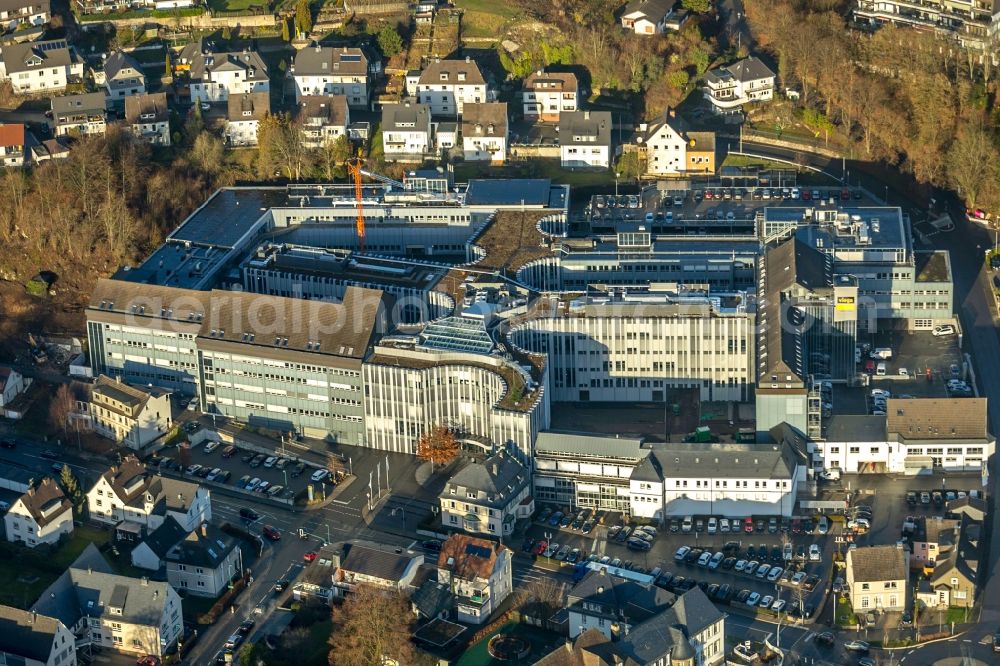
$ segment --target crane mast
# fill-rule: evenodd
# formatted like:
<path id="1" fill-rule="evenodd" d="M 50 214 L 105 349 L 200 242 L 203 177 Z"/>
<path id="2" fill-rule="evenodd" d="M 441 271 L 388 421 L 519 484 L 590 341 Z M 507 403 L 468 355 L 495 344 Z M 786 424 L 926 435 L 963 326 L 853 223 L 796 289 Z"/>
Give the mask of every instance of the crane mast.
<path id="1" fill-rule="evenodd" d="M 356 234 L 359 246 L 359 252 L 363 253 L 365 250 L 365 223 L 363 201 L 362 181 L 361 181 L 364 162 L 359 151 L 358 156 L 350 158 L 347 162 L 348 171 L 354 182 L 357 215 L 356 218 Z"/>

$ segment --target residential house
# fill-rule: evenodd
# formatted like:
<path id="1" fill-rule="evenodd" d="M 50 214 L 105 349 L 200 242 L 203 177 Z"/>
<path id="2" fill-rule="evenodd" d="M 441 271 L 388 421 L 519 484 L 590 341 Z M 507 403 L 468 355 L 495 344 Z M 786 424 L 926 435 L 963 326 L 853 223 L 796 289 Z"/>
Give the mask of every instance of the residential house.
<path id="1" fill-rule="evenodd" d="M 0 124 L 0 165 L 7 167 L 19 167 L 24 166 L 26 159 L 26 140 L 28 136 L 24 124 Z"/>
<path id="2" fill-rule="evenodd" d="M 10 366 L 0 365 L 0 408 L 5 408 L 11 405 L 15 399 L 25 390 L 26 386 L 23 375 L 18 371 Z M 2 128 L 5 126 L 0 126 L 0 138 L 3 133 Z"/>
<path id="3" fill-rule="evenodd" d="M 723 114 L 739 112 L 747 103 L 757 103 L 772 100 L 776 75 L 757 57 L 748 57 L 731 65 L 719 67 L 708 72 L 705 77 L 706 85 L 704 94 L 711 104 L 714 111 Z"/>
<path id="4" fill-rule="evenodd" d="M 562 113 L 577 111 L 579 103 L 579 86 L 577 78 L 574 73 L 556 73 L 539 70 L 527 76 L 523 83 L 522 98 L 524 119 L 528 121 L 559 122 Z"/>
<path id="5" fill-rule="evenodd" d="M 930 587 L 936 595 L 937 606 L 971 608 L 975 603 L 981 554 L 981 543 L 983 524 L 962 515 L 957 532 L 957 545 L 939 559 L 929 580 Z"/>
<path id="6" fill-rule="evenodd" d="M 435 116 L 462 116 L 465 103 L 483 103 L 489 101 L 486 82 L 477 63 L 467 56 L 464 60 L 447 60 L 435 59 L 421 72 L 416 84 L 409 94 L 416 94 L 416 101 L 429 106 L 431 114 Z"/>
<path id="7" fill-rule="evenodd" d="M 561 166 L 572 168 L 585 167 L 592 168 L 608 168 L 611 160 L 612 126 L 612 117 L 610 112 L 602 111 L 575 111 L 561 114 L 559 130 Z"/>
<path id="8" fill-rule="evenodd" d="M 118 102 L 130 96 L 144 94 L 146 90 L 146 78 L 139 63 L 132 57 L 121 51 L 115 51 L 105 61 L 103 69 L 104 79 L 104 86 L 107 93 L 107 98 L 110 103 Z"/>
<path id="9" fill-rule="evenodd" d="M 231 581 L 242 574 L 243 568 L 242 552 L 236 539 L 207 523 L 202 523 L 201 526 L 192 531 L 170 548 L 165 557 L 167 581 L 176 589 L 184 591 L 188 594 L 200 596 L 216 597 L 226 590 Z"/>
<path id="10" fill-rule="evenodd" d="M 50 0 L 0 0 L 0 30 L 15 31 L 20 25 L 41 26 L 50 21 L 51 13 Z"/>
<path id="11" fill-rule="evenodd" d="M 170 113 L 165 92 L 158 93 L 134 95 L 125 98 L 125 120 L 132 133 L 141 140 L 153 145 L 166 146 L 171 146 L 171 139 L 169 123 Z"/>
<path id="12" fill-rule="evenodd" d="M 73 530 L 72 504 L 58 484 L 51 477 L 43 477 L 38 485 L 30 488 L 14 502 L 4 516 L 4 521 L 7 540 L 11 542 L 21 542 L 25 545 L 32 548 L 42 544 L 56 544 L 62 536 L 71 534 Z"/>
<path id="13" fill-rule="evenodd" d="M 433 144 L 430 107 L 425 104 L 416 104 L 407 100 L 399 104 L 384 106 L 382 112 L 382 141 L 384 154 L 386 161 L 420 161 L 430 152 Z"/>
<path id="14" fill-rule="evenodd" d="M 106 131 L 106 125 L 107 117 L 105 95 L 101 92 L 95 92 L 55 97 L 51 99 L 52 122 L 55 136 L 63 136 L 76 134 L 83 135 L 103 135 Z"/>
<path id="15" fill-rule="evenodd" d="M 484 624 L 512 591 L 512 553 L 507 547 L 488 540 L 455 533 L 445 542 L 438 558 L 438 582 L 448 585 L 455 599 L 456 616 L 458 621 L 473 624 Z"/>
<path id="16" fill-rule="evenodd" d="M 9 78 L 14 93 L 32 93 L 64 90 L 71 77 L 83 77 L 83 62 L 65 39 L 53 40 L 6 44 L 0 47 L 0 80 Z"/>
<path id="17" fill-rule="evenodd" d="M 668 18 L 672 13 L 677 0 L 631 0 L 625 7 L 620 16 L 621 27 L 636 34 L 645 35 L 661 34 L 667 31 L 666 23 Z"/>
<path id="18" fill-rule="evenodd" d="M 78 560 L 41 594 L 31 611 L 58 619 L 77 636 L 79 645 L 90 645 L 132 655 L 160 657 L 177 646 L 177 642 L 183 635 L 182 600 L 169 583 L 112 574 L 110 567 L 91 543 Z"/>
<path id="19" fill-rule="evenodd" d="M 466 103 L 462 117 L 463 154 L 466 161 L 487 161 L 495 165 L 502 165 L 506 160 L 509 134 L 508 127 L 507 104 L 499 102 Z"/>
<path id="20" fill-rule="evenodd" d="M 321 46 L 317 44 L 300 50 L 296 54 L 292 68 L 297 103 L 307 96 L 344 96 L 349 107 L 367 109 L 370 90 L 370 73 L 369 60 L 361 49 L 357 48 Z"/>
<path id="21" fill-rule="evenodd" d="M 266 92 L 256 92 L 237 95 L 231 95 L 228 100 L 227 122 L 224 134 L 227 144 L 231 146 L 256 146 L 259 123 L 270 113 L 270 94 Z"/>
<path id="22" fill-rule="evenodd" d="M 419 568 L 424 564 L 424 555 L 413 551 L 391 548 L 377 544 L 345 544 L 345 553 L 333 574 L 334 593 L 342 596 L 359 584 L 371 585 L 383 589 L 405 592 L 410 591 Z"/>
<path id="23" fill-rule="evenodd" d="M 347 136 L 348 128 L 350 124 L 350 115 L 347 97 L 343 95 L 310 95 L 299 98 L 295 119 L 302 135 L 304 145 L 311 148 L 320 148 L 335 141 L 339 136 Z"/>
<path id="24" fill-rule="evenodd" d="M 932 570 L 936 563 L 956 545 L 957 529 L 959 524 L 958 520 L 946 519 L 936 516 L 921 516 L 916 519 L 910 538 L 910 551 L 909 564 L 911 568 L 915 569 L 927 567 Z"/>
<path id="25" fill-rule="evenodd" d="M 153 571 L 159 571 L 165 567 L 165 559 L 167 555 L 174 546 L 187 536 L 188 532 L 172 517 L 167 517 L 160 526 L 148 533 L 132 550 L 130 557 L 133 566 Z"/>
<path id="26" fill-rule="evenodd" d="M 946 503 L 946 515 L 952 517 L 959 518 L 964 515 L 976 522 L 984 522 L 987 511 L 987 504 L 982 498 L 977 497 L 965 496 Z"/>
<path id="27" fill-rule="evenodd" d="M 616 625 L 615 635 L 627 635 L 636 625 L 669 608 L 678 599 L 675 595 L 654 584 L 623 577 L 614 570 L 610 573 L 606 567 L 589 571 L 568 593 L 566 603 L 569 620 L 568 625 L 570 638 L 575 638 L 589 629 L 597 629 L 608 638 L 612 638 L 612 625 Z"/>
<path id="28" fill-rule="evenodd" d="M 78 403 L 81 411 L 89 421 L 96 433 L 136 451 L 140 451 L 158 439 L 172 427 L 170 393 L 153 387 L 139 388 L 101 374 L 92 386 L 89 401 Z"/>
<path id="29" fill-rule="evenodd" d="M 846 581 L 854 613 L 863 613 L 876 610 L 883 611 L 905 611 L 907 606 L 908 580 L 909 576 L 908 553 L 901 544 L 860 547 L 848 551 Z"/>
<path id="30" fill-rule="evenodd" d="M 642 134 L 642 140 L 639 146 L 645 151 L 646 173 L 651 176 L 683 176 L 697 174 L 714 174 L 716 167 L 716 145 L 714 131 L 691 131 L 684 120 L 677 116 L 672 108 L 665 113 L 662 121 L 649 125 Z"/>
<path id="31" fill-rule="evenodd" d="M 530 517 L 534 510 L 528 470 L 518 459 L 503 451 L 499 451 L 482 462 L 471 462 L 449 479 L 439 497 L 442 528 L 451 529 L 462 529 L 468 532 L 486 534 L 499 537 L 505 537 L 513 533 L 517 519 Z"/>
<path id="32" fill-rule="evenodd" d="M 432 122 L 432 132 L 434 139 L 434 148 L 436 153 L 440 154 L 444 151 L 451 149 L 458 145 L 459 137 L 459 124 L 451 121 Z"/>
<path id="33" fill-rule="evenodd" d="M 196 103 L 207 102 L 211 103 L 226 102 L 230 96 L 240 96 L 249 94 L 269 92 L 269 77 L 266 65 L 257 52 L 248 50 L 241 52 L 225 52 L 221 53 L 203 52 L 192 55 L 189 67 L 191 101 Z"/>
<path id="34" fill-rule="evenodd" d="M 35 164 L 55 159 L 65 159 L 69 157 L 70 151 L 67 141 L 64 137 L 45 140 L 34 145 L 31 149 L 31 159 Z M 8 418 L 18 418 L 11 416 L 8 414 Z"/>
<path id="35" fill-rule="evenodd" d="M 119 465 L 111 467 L 99 477 L 87 494 L 87 498 L 90 520 L 116 526 L 124 521 L 142 526 L 149 533 L 159 528 L 168 517 L 173 517 L 188 533 L 204 522 L 210 521 L 212 516 L 210 491 L 194 483 L 163 477 L 150 473 L 136 457 L 128 456 Z"/>
<path id="36" fill-rule="evenodd" d="M 77 662 L 75 636 L 59 619 L 0 604 L 0 663 L 13 666 L 76 666 Z"/>

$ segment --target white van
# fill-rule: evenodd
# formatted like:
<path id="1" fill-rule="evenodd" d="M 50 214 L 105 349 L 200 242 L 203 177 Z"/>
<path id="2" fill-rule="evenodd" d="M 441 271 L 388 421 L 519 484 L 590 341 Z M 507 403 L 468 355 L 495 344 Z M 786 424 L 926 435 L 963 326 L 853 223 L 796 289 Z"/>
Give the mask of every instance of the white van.
<path id="1" fill-rule="evenodd" d="M 893 355 L 892 348 L 874 348 L 871 353 L 871 358 L 876 359 L 882 359 L 884 360 L 891 359 Z"/>
<path id="2" fill-rule="evenodd" d="M 885 362 L 879 362 L 876 367 L 876 376 L 885 376 L 887 372 L 886 371 L 886 366 Z"/>
<path id="3" fill-rule="evenodd" d="M 689 533 L 692 531 L 693 523 L 693 518 L 690 516 L 685 516 L 683 519 L 681 529 L 683 533 Z"/>

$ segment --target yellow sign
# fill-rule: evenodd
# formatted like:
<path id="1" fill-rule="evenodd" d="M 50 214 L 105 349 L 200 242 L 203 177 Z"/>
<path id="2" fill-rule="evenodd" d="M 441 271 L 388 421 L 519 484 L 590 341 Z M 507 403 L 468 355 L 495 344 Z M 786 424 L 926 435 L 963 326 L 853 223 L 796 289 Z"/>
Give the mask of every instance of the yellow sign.
<path id="1" fill-rule="evenodd" d="M 836 310 L 841 311 L 855 311 L 855 297 L 851 296 L 841 296 L 837 298 Z"/>

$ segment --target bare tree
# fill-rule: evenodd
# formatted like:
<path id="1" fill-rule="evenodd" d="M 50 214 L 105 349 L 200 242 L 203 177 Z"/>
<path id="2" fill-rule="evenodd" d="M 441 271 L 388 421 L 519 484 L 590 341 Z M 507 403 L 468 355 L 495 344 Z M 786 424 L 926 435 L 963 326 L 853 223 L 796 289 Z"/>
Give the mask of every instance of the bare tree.
<path id="1" fill-rule="evenodd" d="M 416 658 L 414 649 L 410 640 L 412 629 L 412 614 L 407 599 L 396 591 L 384 590 L 370 585 L 360 584 L 353 589 L 344 602 L 332 610 L 333 628 L 330 641 L 329 665 L 334 666 L 382 666 L 387 663 L 412 664 Z"/>
<path id="2" fill-rule="evenodd" d="M 52 398 L 49 405 L 49 423 L 52 428 L 65 435 L 68 430 L 71 418 L 76 409 L 76 399 L 72 390 L 68 384 L 61 384 Z"/>

